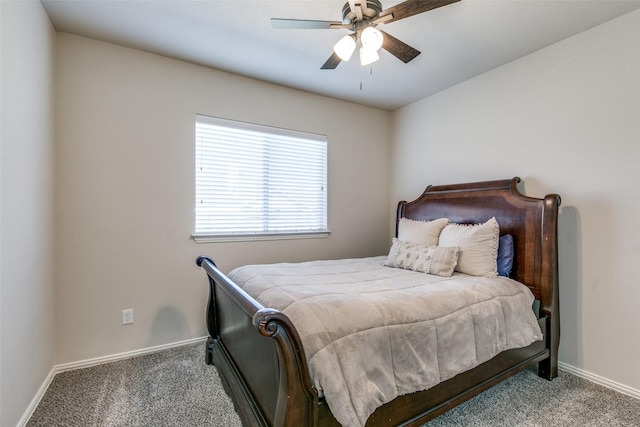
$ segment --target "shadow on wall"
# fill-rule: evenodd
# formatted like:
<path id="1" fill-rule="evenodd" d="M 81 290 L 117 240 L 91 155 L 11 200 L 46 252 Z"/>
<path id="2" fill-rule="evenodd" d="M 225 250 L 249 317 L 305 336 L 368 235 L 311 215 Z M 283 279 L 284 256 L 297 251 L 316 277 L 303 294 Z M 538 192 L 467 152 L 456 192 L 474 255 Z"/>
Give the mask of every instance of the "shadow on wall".
<path id="1" fill-rule="evenodd" d="M 577 208 L 572 206 L 562 206 L 558 218 L 558 240 L 559 252 L 558 256 L 559 272 L 559 285 L 561 324 L 561 331 L 559 357 L 562 362 L 578 367 L 582 365 L 583 360 L 582 349 L 582 321 L 583 317 L 582 308 L 582 239 L 580 214 Z"/>
<path id="2" fill-rule="evenodd" d="M 191 335 L 186 318 L 180 310 L 173 306 L 163 306 L 157 313 L 151 326 L 149 339 L 147 345 L 151 347 L 163 343 L 169 343 L 178 342 L 183 340 Z"/>

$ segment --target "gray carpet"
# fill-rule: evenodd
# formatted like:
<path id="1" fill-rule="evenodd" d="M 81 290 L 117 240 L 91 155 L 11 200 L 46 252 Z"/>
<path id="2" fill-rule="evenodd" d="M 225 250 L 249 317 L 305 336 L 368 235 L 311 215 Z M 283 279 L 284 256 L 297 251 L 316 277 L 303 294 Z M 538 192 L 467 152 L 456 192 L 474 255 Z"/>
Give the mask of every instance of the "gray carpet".
<path id="1" fill-rule="evenodd" d="M 204 364 L 205 342 L 200 342 L 130 359 L 57 374 L 28 423 L 28 427 L 45 426 L 49 427 L 132 426 L 217 426 L 242 427 L 241 422 L 223 388 L 215 367 Z"/>
<path id="2" fill-rule="evenodd" d="M 27 425 L 31 427 L 42 426 L 86 427 L 91 426 L 216 426 L 233 427 L 242 426 L 230 400 L 224 392 L 215 368 L 204 364 L 204 343 L 197 343 L 153 354 L 78 370 L 60 373 L 55 378 Z M 640 427 L 640 401 L 563 372 L 551 382 L 538 378 L 534 371 L 529 370 L 519 374 L 426 424 L 425 427 L 473 426 L 481 427 L 586 426 L 615 426 Z"/>

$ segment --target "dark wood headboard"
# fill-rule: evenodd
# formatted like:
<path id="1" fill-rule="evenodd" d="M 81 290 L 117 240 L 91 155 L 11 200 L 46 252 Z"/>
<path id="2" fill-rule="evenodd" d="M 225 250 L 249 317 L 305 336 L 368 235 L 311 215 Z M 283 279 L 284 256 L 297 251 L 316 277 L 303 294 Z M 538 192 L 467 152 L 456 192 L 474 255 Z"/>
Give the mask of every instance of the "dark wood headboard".
<path id="1" fill-rule="evenodd" d="M 446 217 L 453 223 L 474 224 L 482 223 L 494 216 L 498 222 L 501 235 L 510 234 L 514 237 L 515 257 L 511 277 L 527 285 L 538 299 L 542 298 L 544 286 L 554 286 L 557 281 L 557 217 L 560 198 L 557 194 L 549 194 L 542 199 L 525 196 L 518 191 L 517 186 L 520 181 L 519 176 L 511 179 L 450 185 L 429 186 L 420 197 L 411 202 L 399 201 L 397 212 L 396 233 L 399 219 L 403 217 L 418 220 L 430 220 Z"/>

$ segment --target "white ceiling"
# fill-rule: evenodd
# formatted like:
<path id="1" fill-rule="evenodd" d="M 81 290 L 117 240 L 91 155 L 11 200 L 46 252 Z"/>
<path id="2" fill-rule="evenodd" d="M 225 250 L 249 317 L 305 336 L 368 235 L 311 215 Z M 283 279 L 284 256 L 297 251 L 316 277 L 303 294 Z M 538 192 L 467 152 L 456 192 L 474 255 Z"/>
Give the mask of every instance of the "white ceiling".
<path id="1" fill-rule="evenodd" d="M 211 0 L 146 0 L 41 0 L 56 30 L 88 37 L 163 55 L 279 84 L 382 109 L 393 110 L 430 95 L 640 7 L 639 0 L 466 0 L 378 27 L 423 52 L 407 65 L 381 49 L 381 59 L 372 66 L 360 67 L 356 55 L 348 62 L 343 62 L 334 70 L 320 70 L 321 65 L 330 57 L 334 43 L 349 31 L 343 30 L 276 30 L 271 28 L 270 17 L 339 21 L 345 0 L 314 1 L 244 0 L 229 1 Z M 385 9 L 401 1 L 381 0 Z"/>

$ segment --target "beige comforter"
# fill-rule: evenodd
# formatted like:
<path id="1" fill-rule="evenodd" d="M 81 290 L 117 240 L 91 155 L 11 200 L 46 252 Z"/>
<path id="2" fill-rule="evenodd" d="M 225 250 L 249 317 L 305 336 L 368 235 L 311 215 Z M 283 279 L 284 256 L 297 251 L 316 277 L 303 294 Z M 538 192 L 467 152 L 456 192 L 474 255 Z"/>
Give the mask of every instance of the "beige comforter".
<path id="1" fill-rule="evenodd" d="M 322 392 L 335 418 L 344 426 L 362 426 L 376 408 L 400 395 L 426 389 L 490 359 L 503 350 L 523 347 L 543 338 L 532 309 L 533 295 L 524 285 L 507 278 L 473 277 L 458 273 L 448 278 L 382 266 L 385 257 L 239 267 L 228 276 L 263 305 L 283 311 L 296 326 L 303 343 L 311 374 L 317 388 Z"/>

